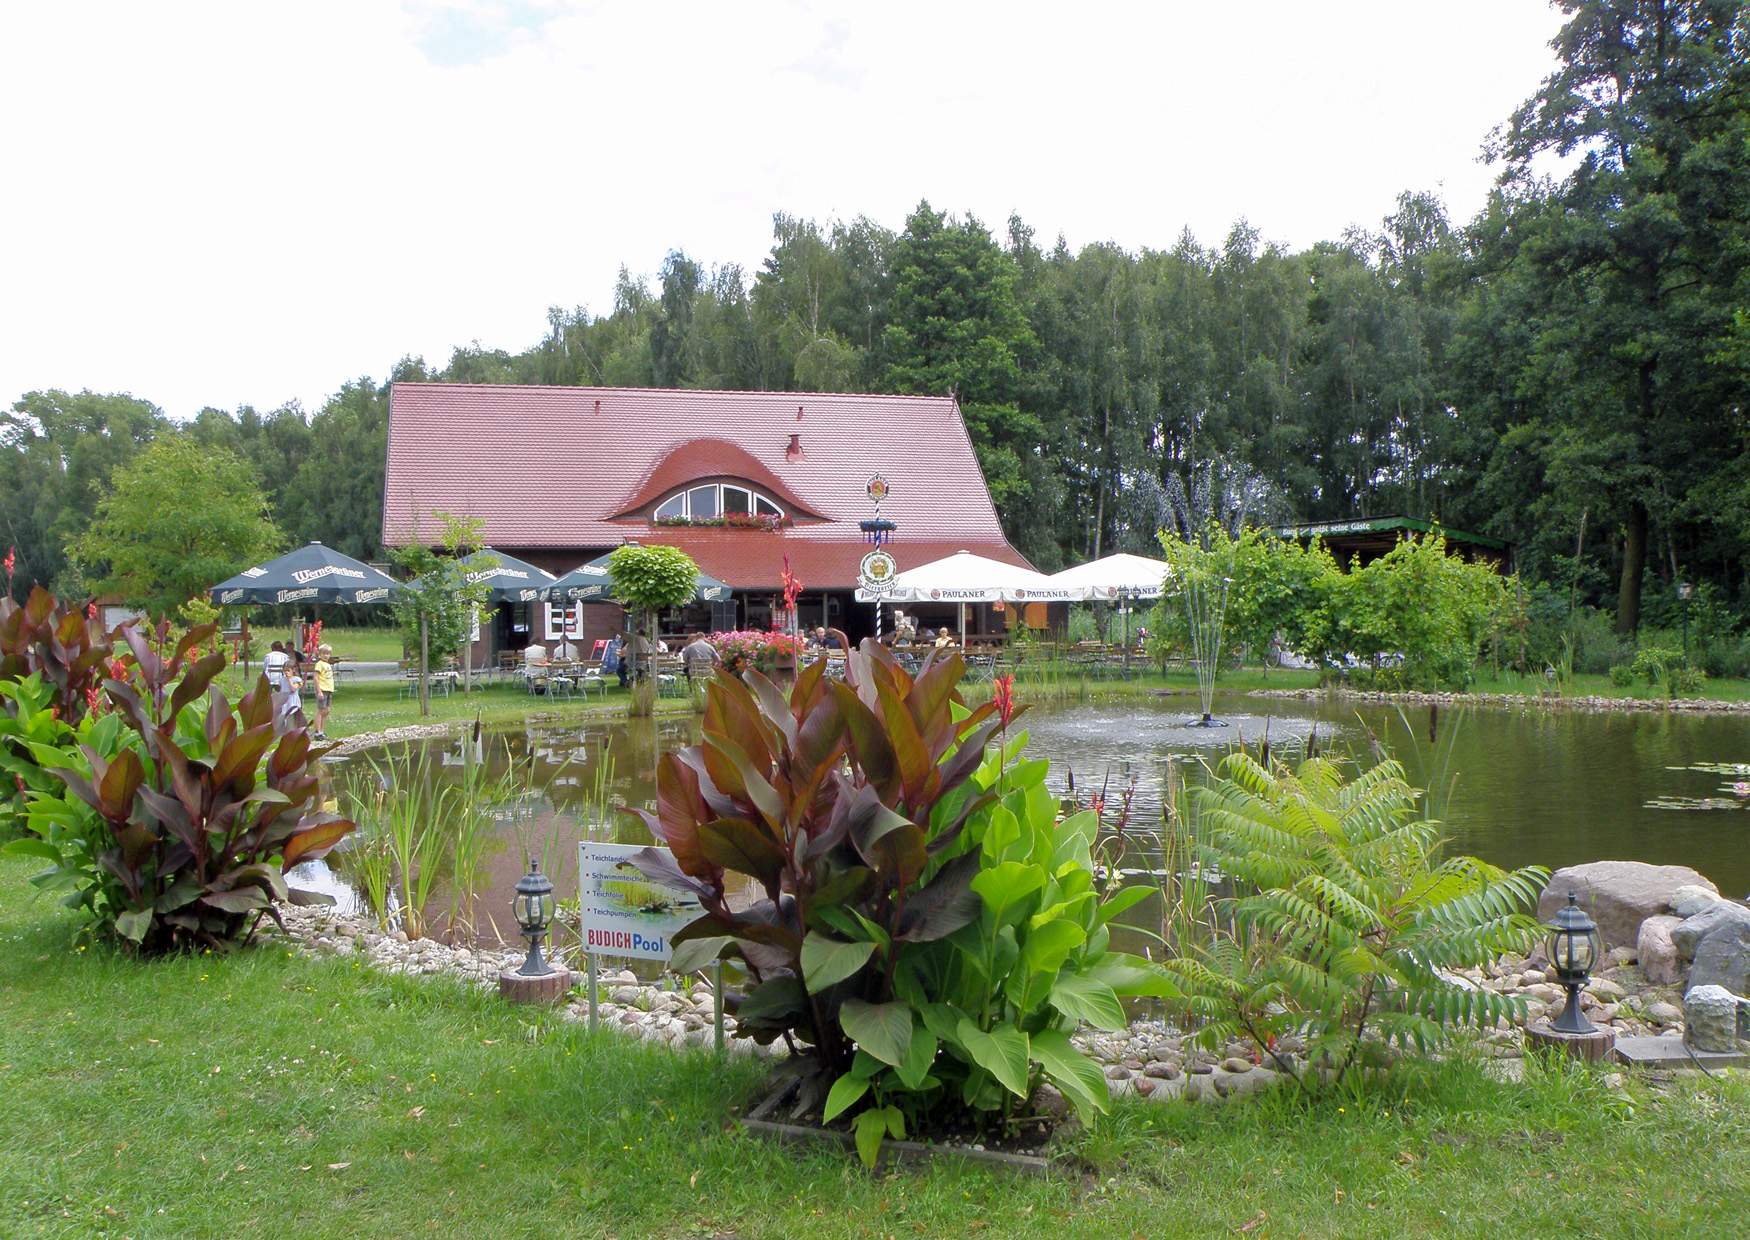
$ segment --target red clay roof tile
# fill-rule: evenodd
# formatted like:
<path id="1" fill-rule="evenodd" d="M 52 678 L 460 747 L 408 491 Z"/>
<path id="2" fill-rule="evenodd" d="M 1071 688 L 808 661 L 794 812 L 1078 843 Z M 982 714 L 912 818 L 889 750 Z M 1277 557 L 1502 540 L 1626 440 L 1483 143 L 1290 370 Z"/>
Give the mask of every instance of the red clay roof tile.
<path id="1" fill-rule="evenodd" d="M 1004 539 L 957 406 L 951 398 L 842 394 L 404 383 L 392 387 L 383 529 L 385 545 L 402 545 L 437 532 L 439 511 L 484 518 L 487 543 L 520 550 L 576 550 L 579 562 L 628 538 L 683 547 L 710 574 L 741 588 L 777 588 L 784 553 L 809 589 L 850 588 L 866 547 L 856 523 L 872 513 L 864 484 L 878 471 L 892 487 L 881 513 L 899 526 L 892 550 L 903 568 L 966 549 L 1017 564 L 1027 563 Z M 613 519 L 696 477 L 727 474 L 782 493 L 772 496 L 826 519 L 772 532 L 655 526 Z M 792 435 L 800 436 L 801 454 L 790 452 Z"/>

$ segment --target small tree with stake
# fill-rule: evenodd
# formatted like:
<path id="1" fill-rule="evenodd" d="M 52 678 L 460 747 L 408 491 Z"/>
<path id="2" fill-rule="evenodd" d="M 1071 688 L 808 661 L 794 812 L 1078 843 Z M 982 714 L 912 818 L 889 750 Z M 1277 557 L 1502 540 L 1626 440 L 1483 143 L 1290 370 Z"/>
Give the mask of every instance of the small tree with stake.
<path id="1" fill-rule="evenodd" d="M 429 665 L 431 649 L 457 650 L 469 636 L 477 609 L 491 593 L 485 582 L 470 579 L 475 572 L 490 566 L 483 558 L 477 561 L 474 554 L 482 544 L 484 522 L 478 518 L 461 518 L 442 512 L 436 514 L 445 525 L 440 554 L 421 542 L 392 552 L 394 561 L 413 576 L 406 588 L 395 597 L 394 608 L 406 645 L 418 645 L 420 714 L 429 715 Z"/>
<path id="2" fill-rule="evenodd" d="M 676 547 L 626 544 L 615 550 L 610 556 L 607 565 L 615 597 L 642 620 L 648 647 L 653 650 L 655 645 L 657 613 L 666 608 L 684 606 L 694 598 L 697 588 L 698 569 L 693 560 Z M 632 714 L 648 714 L 653 708 L 653 687 L 644 668 L 640 666 L 635 642 L 632 651 L 632 668 L 635 681 Z"/>

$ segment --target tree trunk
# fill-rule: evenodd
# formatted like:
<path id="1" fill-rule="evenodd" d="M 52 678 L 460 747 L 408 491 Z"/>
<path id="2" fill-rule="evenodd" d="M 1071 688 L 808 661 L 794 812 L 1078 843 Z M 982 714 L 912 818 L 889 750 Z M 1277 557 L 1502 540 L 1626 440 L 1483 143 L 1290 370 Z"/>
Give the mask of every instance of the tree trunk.
<path id="1" fill-rule="evenodd" d="M 1643 573 L 1647 548 L 1648 514 L 1644 504 L 1637 500 L 1630 503 L 1625 525 L 1622 565 L 1617 610 L 1616 632 L 1630 636 L 1638 629 Z"/>
<path id="2" fill-rule="evenodd" d="M 428 658 L 428 634 L 426 618 L 422 615 L 420 621 L 419 690 L 420 712 L 423 717 L 429 715 Z"/>

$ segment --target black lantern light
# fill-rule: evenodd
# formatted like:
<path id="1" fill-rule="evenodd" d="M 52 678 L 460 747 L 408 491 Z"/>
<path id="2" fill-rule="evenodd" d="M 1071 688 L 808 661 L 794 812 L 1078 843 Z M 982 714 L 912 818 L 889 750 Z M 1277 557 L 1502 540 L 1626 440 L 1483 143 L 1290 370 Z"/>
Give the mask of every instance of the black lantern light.
<path id="1" fill-rule="evenodd" d="M 1561 1033 L 1584 1034 L 1595 1032 L 1595 1028 L 1580 1011 L 1579 996 L 1600 953 L 1600 940 L 1596 924 L 1578 904 L 1574 893 L 1570 892 L 1567 905 L 1559 910 L 1547 925 L 1550 932 L 1547 940 L 1546 951 L 1558 981 L 1568 992 L 1567 1004 L 1551 1025 Z"/>
<path id="2" fill-rule="evenodd" d="M 525 937 L 529 939 L 529 952 L 518 973 L 524 976 L 544 976 L 554 972 L 543 958 L 541 947 L 554 912 L 553 886 L 550 880 L 540 872 L 537 861 L 531 856 L 528 872 L 516 884 L 513 911 Z"/>

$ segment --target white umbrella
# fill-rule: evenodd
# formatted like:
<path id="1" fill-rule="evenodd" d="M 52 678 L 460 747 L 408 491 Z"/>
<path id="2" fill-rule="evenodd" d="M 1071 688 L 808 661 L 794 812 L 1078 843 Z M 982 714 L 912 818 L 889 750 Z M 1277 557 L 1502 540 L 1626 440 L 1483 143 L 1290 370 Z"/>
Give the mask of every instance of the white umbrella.
<path id="1" fill-rule="evenodd" d="M 1049 578 L 1053 585 L 1070 590 L 1075 599 L 1120 603 L 1123 620 L 1123 647 L 1127 671 L 1130 653 L 1129 599 L 1157 599 L 1164 593 L 1164 582 L 1173 572 L 1168 562 L 1129 553 L 1117 553 L 1058 572 Z"/>
<path id="2" fill-rule="evenodd" d="M 1069 600 L 1073 595 L 1037 571 L 961 550 L 956 554 L 897 573 L 888 588 L 878 595 L 859 588 L 855 597 L 862 602 L 945 602 L 954 603 L 1011 601 L 1028 602 Z"/>
<path id="3" fill-rule="evenodd" d="M 856 595 L 858 601 L 955 603 L 959 614 L 962 647 L 965 642 L 965 604 L 981 602 L 1027 602 L 1068 601 L 1072 596 L 1067 590 L 1053 585 L 1049 578 L 1033 570 L 962 550 L 952 555 L 896 574 L 887 590 L 878 595 L 859 589 Z"/>
<path id="4" fill-rule="evenodd" d="M 1171 567 L 1167 562 L 1129 553 L 1117 553 L 1055 573 L 1049 579 L 1051 585 L 1071 591 L 1070 598 L 1089 601 L 1113 601 L 1125 598 L 1157 598 L 1161 596 L 1165 579 L 1171 575 Z"/>

